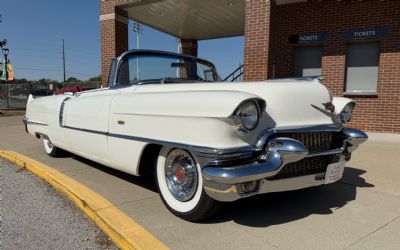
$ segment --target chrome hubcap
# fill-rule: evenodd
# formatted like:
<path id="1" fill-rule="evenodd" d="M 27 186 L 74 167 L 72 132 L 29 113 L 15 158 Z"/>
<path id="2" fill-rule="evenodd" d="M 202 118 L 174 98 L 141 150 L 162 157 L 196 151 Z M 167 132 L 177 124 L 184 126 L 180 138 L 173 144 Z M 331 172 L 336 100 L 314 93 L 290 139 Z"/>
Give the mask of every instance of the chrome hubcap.
<path id="1" fill-rule="evenodd" d="M 53 145 L 50 140 L 46 139 L 45 140 L 46 146 L 51 150 L 53 147 Z"/>
<path id="2" fill-rule="evenodd" d="M 164 168 L 167 186 L 169 190 L 173 197 L 180 201 L 187 201 L 194 197 L 197 187 L 198 179 L 198 175 L 195 161 L 188 152 L 178 149 L 173 149 L 168 155 L 166 161 L 165 168 Z"/>

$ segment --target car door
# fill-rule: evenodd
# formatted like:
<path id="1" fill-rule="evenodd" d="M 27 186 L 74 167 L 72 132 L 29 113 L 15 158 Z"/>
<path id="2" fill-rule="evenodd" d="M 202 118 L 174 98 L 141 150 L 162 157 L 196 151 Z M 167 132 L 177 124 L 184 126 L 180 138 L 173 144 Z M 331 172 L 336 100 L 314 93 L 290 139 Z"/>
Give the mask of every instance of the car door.
<path id="1" fill-rule="evenodd" d="M 108 155 L 107 136 L 109 128 L 108 119 L 109 121 L 109 110 L 110 104 L 113 98 L 121 92 L 116 89 L 103 89 L 94 91 L 78 94 L 68 99 L 64 102 L 60 111 L 60 124 L 64 129 L 65 139 L 71 151 L 79 155 L 90 158 L 94 160 L 100 160 L 103 162 L 107 162 Z"/>

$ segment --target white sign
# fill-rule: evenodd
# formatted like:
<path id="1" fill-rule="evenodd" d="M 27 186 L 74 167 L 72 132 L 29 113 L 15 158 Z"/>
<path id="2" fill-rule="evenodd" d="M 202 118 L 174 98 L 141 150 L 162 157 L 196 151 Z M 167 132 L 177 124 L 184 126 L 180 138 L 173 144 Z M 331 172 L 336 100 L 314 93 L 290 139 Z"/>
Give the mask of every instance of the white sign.
<path id="1" fill-rule="evenodd" d="M 345 166 L 344 161 L 338 161 L 340 162 L 330 164 L 328 165 L 325 177 L 325 184 L 333 183 L 341 179 L 343 175 L 344 169 Z"/>

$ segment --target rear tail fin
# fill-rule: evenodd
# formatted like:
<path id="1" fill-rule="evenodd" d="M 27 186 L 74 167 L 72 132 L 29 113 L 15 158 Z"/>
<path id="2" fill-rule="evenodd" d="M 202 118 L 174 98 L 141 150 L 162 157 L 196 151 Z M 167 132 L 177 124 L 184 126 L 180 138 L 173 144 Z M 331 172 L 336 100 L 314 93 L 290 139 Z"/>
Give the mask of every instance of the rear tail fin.
<path id="1" fill-rule="evenodd" d="M 28 96 L 27 103 L 31 102 L 34 98 L 32 94 L 31 94 Z"/>

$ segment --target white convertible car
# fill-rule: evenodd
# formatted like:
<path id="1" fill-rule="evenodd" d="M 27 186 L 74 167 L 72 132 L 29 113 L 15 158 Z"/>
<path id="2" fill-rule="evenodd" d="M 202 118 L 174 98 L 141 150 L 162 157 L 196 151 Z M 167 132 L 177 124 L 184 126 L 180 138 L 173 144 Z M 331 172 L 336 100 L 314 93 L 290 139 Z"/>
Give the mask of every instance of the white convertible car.
<path id="1" fill-rule="evenodd" d="M 196 221 L 212 215 L 221 203 L 263 193 L 293 190 L 332 183 L 342 178 L 345 162 L 349 160 L 353 151 L 368 138 L 362 131 L 344 126 L 351 118 L 355 103 L 350 99 L 332 96 L 331 92 L 316 79 L 285 79 L 260 82 L 234 83 L 221 83 L 213 63 L 198 58 L 167 52 L 143 50 L 131 50 L 112 61 L 109 78 L 109 88 L 37 98 L 29 97 L 24 122 L 29 133 L 42 139 L 45 152 L 53 157 L 65 150 L 124 172 L 135 175 L 154 174 L 162 201 L 172 213 L 187 220 Z"/>

